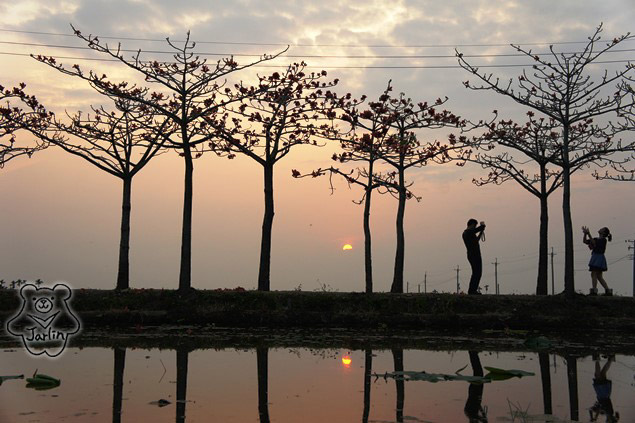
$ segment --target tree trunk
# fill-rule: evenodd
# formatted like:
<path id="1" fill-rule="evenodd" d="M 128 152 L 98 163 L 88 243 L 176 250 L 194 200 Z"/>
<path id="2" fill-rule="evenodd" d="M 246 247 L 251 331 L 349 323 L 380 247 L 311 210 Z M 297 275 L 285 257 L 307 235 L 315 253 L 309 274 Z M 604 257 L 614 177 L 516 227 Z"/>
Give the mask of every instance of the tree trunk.
<path id="1" fill-rule="evenodd" d="M 404 219 L 406 200 L 406 192 L 404 172 L 400 168 L 399 173 L 399 187 L 398 208 L 396 221 L 397 239 L 397 244 L 394 271 L 394 275 L 391 290 L 392 293 L 403 293 L 403 275 L 404 271 L 405 249 Z"/>
<path id="2" fill-rule="evenodd" d="M 544 414 L 552 414 L 552 400 L 551 385 L 550 370 L 549 357 L 548 353 L 542 352 L 539 355 L 539 361 L 540 365 L 542 386 L 543 396 Z"/>
<path id="3" fill-rule="evenodd" d="M 186 399 L 188 368 L 188 360 L 189 350 L 179 347 L 176 352 L 177 379 L 176 388 L 176 423 L 185 423 Z"/>
<path id="4" fill-rule="evenodd" d="M 396 387 L 396 422 L 403 422 L 403 417 L 405 398 L 405 381 L 402 379 L 395 379 Z M 403 349 L 394 349 L 392 350 L 394 365 L 394 372 L 404 372 L 403 355 Z"/>
<path id="5" fill-rule="evenodd" d="M 122 212 L 121 217 L 120 240 L 118 270 L 116 286 L 116 290 L 129 289 L 129 251 L 131 207 L 131 189 L 132 177 L 123 178 Z"/>
<path id="6" fill-rule="evenodd" d="M 564 169 L 563 190 L 563 213 L 565 240 L 565 293 L 566 297 L 571 298 L 575 296 L 574 273 L 574 257 L 573 234 L 570 200 L 570 178 L 569 169 Z"/>
<path id="7" fill-rule="evenodd" d="M 181 257 L 179 281 L 179 291 L 188 291 L 191 287 L 191 256 L 192 234 L 192 215 L 193 193 L 193 159 L 189 145 L 185 143 L 185 147 L 183 151 L 185 163 L 184 192 L 183 219 L 182 228 Z"/>
<path id="8" fill-rule="evenodd" d="M 270 421 L 268 410 L 268 348 L 263 347 L 259 347 L 256 349 L 257 357 L 257 370 L 258 392 L 258 408 L 260 420 L 260 423 L 269 423 Z"/>
<path id="9" fill-rule="evenodd" d="M 562 160 L 563 182 L 563 215 L 565 242 L 565 267 L 564 274 L 565 296 L 568 298 L 573 298 L 575 294 L 574 273 L 574 257 L 573 234 L 570 200 L 571 194 L 570 174 L 569 157 L 569 148 L 570 129 L 567 123 L 569 116 L 567 111 L 563 125 L 563 139 Z"/>
<path id="10" fill-rule="evenodd" d="M 570 416 L 572 421 L 577 421 L 579 416 L 578 382 L 577 379 L 577 362 L 575 357 L 566 356 L 567 370 L 568 384 L 569 390 L 570 412 Z"/>
<path id="11" fill-rule="evenodd" d="M 120 348 L 114 347 L 114 361 L 113 384 L 113 417 L 112 419 L 113 423 L 121 423 L 122 402 L 124 379 L 125 358 L 126 350 L 125 348 Z"/>
<path id="12" fill-rule="evenodd" d="M 365 353 L 364 385 L 364 395 L 363 414 L 362 423 L 368 423 L 370 407 L 371 393 L 371 384 L 372 362 L 372 350 L 366 350 Z"/>
<path id="13" fill-rule="evenodd" d="M 264 192 L 265 204 L 262 228 L 260 259 L 258 282 L 258 291 L 270 291 L 270 276 L 271 254 L 272 228 L 274 217 L 273 171 L 273 165 L 267 164 L 264 167 Z"/>
<path id="14" fill-rule="evenodd" d="M 540 199 L 540 231 L 538 272 L 536 294 L 539 295 L 548 295 L 548 212 L 548 198 L 546 194 L 541 194 Z"/>
<path id="15" fill-rule="evenodd" d="M 369 187 L 367 188 L 364 207 L 363 225 L 364 229 L 365 267 L 365 293 L 373 293 L 372 268 L 372 260 L 371 239 L 370 216 L 371 199 L 372 189 L 372 178 L 369 176 Z"/>

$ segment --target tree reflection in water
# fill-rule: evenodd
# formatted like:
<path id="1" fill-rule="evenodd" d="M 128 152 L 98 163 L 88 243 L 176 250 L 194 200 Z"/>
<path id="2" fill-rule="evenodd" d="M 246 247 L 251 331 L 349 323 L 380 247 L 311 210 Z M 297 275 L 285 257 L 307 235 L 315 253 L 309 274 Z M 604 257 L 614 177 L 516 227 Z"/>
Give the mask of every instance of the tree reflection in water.
<path id="1" fill-rule="evenodd" d="M 258 391 L 258 407 L 260 423 L 270 423 L 268 408 L 268 348 L 264 347 L 259 347 L 256 349 L 257 359 L 257 369 Z"/>
<path id="2" fill-rule="evenodd" d="M 364 399 L 363 412 L 362 423 L 368 423 L 370 407 L 371 391 L 371 384 L 372 362 L 372 350 L 365 350 L 365 357 L 364 380 Z"/>
<path id="3" fill-rule="evenodd" d="M 403 423 L 403 416 L 405 397 L 405 381 L 401 378 L 395 378 L 396 388 L 396 422 Z M 394 372 L 403 372 L 404 368 L 403 349 L 392 349 L 392 352 L 394 364 Z"/>
<path id="4" fill-rule="evenodd" d="M 180 346 L 176 351 L 177 381 L 177 387 L 176 396 L 177 400 L 176 407 L 176 423 L 184 423 L 186 416 L 186 393 L 187 387 L 188 365 L 188 360 L 189 350 Z"/>
<path id="5" fill-rule="evenodd" d="M 545 352 L 539 352 L 539 360 L 541 375 L 543 398 L 544 414 L 551 415 L 552 413 L 552 403 L 551 382 L 550 367 L 549 358 L 549 354 Z"/>
<path id="6" fill-rule="evenodd" d="M 579 407 L 578 392 L 577 369 L 577 359 L 570 355 L 566 355 L 567 373 L 569 391 L 569 395 L 570 411 L 571 420 L 577 421 L 579 418 Z"/>
<path id="7" fill-rule="evenodd" d="M 113 384 L 113 412 L 112 419 L 113 423 L 120 423 L 121 421 L 123 389 L 124 382 L 123 381 L 125 362 L 126 349 L 115 347 L 114 349 L 114 361 Z"/>

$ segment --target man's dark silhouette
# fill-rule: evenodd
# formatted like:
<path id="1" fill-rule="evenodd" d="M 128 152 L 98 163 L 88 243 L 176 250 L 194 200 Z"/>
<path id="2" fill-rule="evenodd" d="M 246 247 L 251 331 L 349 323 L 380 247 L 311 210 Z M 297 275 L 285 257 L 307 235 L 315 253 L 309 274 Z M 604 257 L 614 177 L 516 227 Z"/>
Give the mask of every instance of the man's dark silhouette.
<path id="1" fill-rule="evenodd" d="M 467 226 L 462 235 L 467 251 L 467 257 L 472 269 L 472 273 L 469 286 L 468 293 L 473 295 L 480 294 L 478 288 L 482 273 L 482 261 L 479 242 L 483 236 L 483 232 L 486 226 L 483 221 L 477 228 L 477 219 L 468 219 Z"/>

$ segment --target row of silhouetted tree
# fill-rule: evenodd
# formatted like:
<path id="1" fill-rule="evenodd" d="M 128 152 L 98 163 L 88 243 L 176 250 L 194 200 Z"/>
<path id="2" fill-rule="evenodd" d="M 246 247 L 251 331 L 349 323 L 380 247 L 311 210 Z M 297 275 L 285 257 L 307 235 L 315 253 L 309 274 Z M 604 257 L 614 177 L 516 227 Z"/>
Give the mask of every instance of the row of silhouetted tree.
<path id="1" fill-rule="evenodd" d="M 196 55 L 189 33 L 184 43 L 167 42 L 174 52 L 173 60 L 164 62 L 142 60 L 141 51 L 131 57 L 73 28 L 75 35 L 95 51 L 117 61 L 144 80 L 147 86 L 110 79 L 105 73 L 59 63 L 54 57 L 34 56 L 36 60 L 67 76 L 81 79 L 109 101 L 111 108 L 99 107 L 58 116 L 47 110 L 34 96 L 26 93 L 24 84 L 10 90 L 0 86 L 0 166 L 17 156 L 28 155 L 50 146 L 59 147 L 122 180 L 122 204 L 117 289 L 129 289 L 129 251 L 132 178 L 156 155 L 173 149 L 184 160 L 184 188 L 179 285 L 180 291 L 191 289 L 191 252 L 194 160 L 208 151 L 230 159 L 239 154 L 249 157 L 263 168 L 264 208 L 257 289 L 270 291 L 270 271 L 274 202 L 274 167 L 297 145 L 323 145 L 328 142 L 338 143 L 342 149 L 332 157 L 334 163 L 305 173 L 293 169 L 293 177 L 337 175 L 362 189 L 365 248 L 365 292 L 373 292 L 370 217 L 372 193 L 391 194 L 398 200 L 396 220 L 397 243 L 391 292 L 403 292 L 405 245 L 404 220 L 407 200 L 416 197 L 406 176 L 409 170 L 435 164 L 479 164 L 487 173 L 473 180 L 478 185 L 514 181 L 540 200 L 540 241 L 536 294 L 547 295 L 548 197 L 562 187 L 565 242 L 565 293 L 572 297 L 575 290 L 573 261 L 574 253 L 571 208 L 571 176 L 594 165 L 597 179 L 633 180 L 633 171 L 628 167 L 635 151 L 633 139 L 635 95 L 632 85 L 635 71 L 631 62 L 612 74 L 590 72 L 602 56 L 633 36 L 627 34 L 603 43 L 601 24 L 580 51 L 562 54 L 550 47 L 550 53 L 536 54 L 519 46 L 511 46 L 520 54 L 532 59 L 533 66 L 511 80 L 503 81 L 471 64 L 468 57 L 457 51 L 457 61 L 475 80 L 463 82 L 468 89 L 493 91 L 528 108 L 526 123 L 501 118 L 496 110 L 492 118 L 465 119 L 445 109 L 447 98 L 427 102 L 413 100 L 404 93 L 394 95 L 390 80 L 381 95 L 356 97 L 334 91 L 338 81 L 327 79 L 327 72 L 308 72 L 305 63 L 293 63 L 280 72 L 257 76 L 251 83 L 240 79 L 244 70 L 282 56 L 286 50 L 240 65 L 231 57 L 210 63 Z M 455 132 L 443 141 L 428 137 L 431 129 L 452 128 Z M 19 130 L 31 132 L 35 140 L 25 148 L 15 140 Z M 228 79 L 241 81 L 229 85 Z"/>

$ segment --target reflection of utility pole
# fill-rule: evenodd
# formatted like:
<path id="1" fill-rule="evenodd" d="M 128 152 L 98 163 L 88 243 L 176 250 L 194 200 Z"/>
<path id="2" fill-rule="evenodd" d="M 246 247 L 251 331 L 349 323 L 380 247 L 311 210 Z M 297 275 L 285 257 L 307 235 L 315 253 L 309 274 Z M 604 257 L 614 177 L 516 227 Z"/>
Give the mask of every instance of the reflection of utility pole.
<path id="1" fill-rule="evenodd" d="M 494 263 L 492 263 L 495 267 L 495 294 L 498 295 L 499 295 L 499 288 L 497 272 L 498 264 L 498 259 L 496 258 Z"/>
<path id="2" fill-rule="evenodd" d="M 457 274 L 456 279 L 457 289 L 456 293 L 459 294 L 460 290 L 459 276 L 460 268 L 458 264 L 456 270 Z"/>
<path id="3" fill-rule="evenodd" d="M 555 284 L 554 279 L 555 281 L 554 264 L 554 258 L 555 252 L 554 254 L 554 249 L 552 246 L 552 250 L 550 255 L 551 257 L 551 267 L 552 291 L 552 295 L 555 295 Z"/>
<path id="4" fill-rule="evenodd" d="M 630 243 L 634 244 L 632 246 L 628 246 L 628 250 L 631 250 L 631 248 L 634 252 L 632 259 L 633 261 L 633 295 L 635 298 L 635 240 L 628 240 L 625 242 Z"/>

